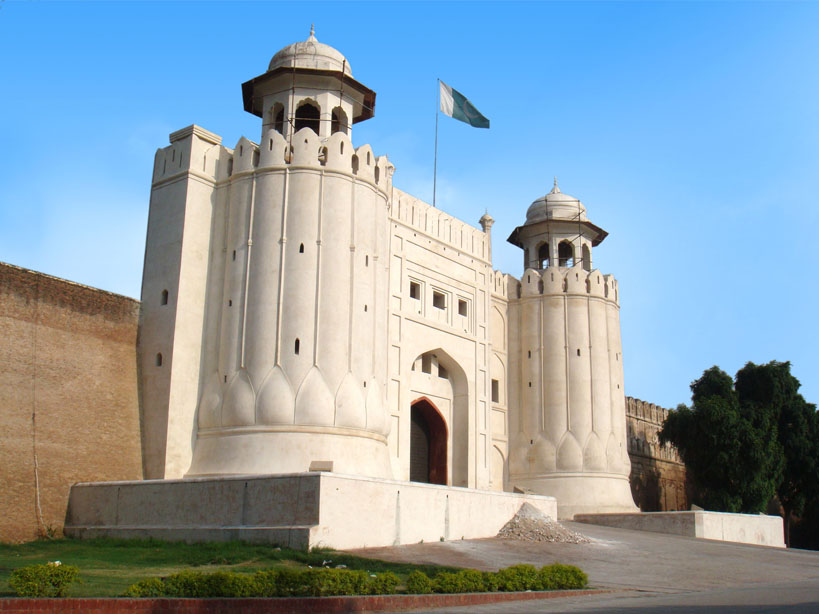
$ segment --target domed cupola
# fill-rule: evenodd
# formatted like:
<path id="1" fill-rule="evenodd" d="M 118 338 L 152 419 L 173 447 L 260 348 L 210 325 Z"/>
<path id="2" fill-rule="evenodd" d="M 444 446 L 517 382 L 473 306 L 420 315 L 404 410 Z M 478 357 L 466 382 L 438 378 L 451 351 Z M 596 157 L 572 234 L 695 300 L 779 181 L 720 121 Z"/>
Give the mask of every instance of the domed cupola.
<path id="1" fill-rule="evenodd" d="M 270 130 L 275 130 L 288 139 L 303 128 L 311 128 L 322 140 L 339 131 L 349 135 L 351 125 L 370 118 L 374 115 L 376 93 L 353 78 L 350 65 L 344 55 L 334 48 L 317 40 L 313 26 L 306 40 L 285 46 L 273 56 L 265 73 L 242 84 L 244 110 L 263 118 L 262 137 Z"/>
<path id="2" fill-rule="evenodd" d="M 527 211 L 526 224 L 532 224 L 548 219 L 581 220 L 586 220 L 586 209 L 578 199 L 560 191 L 555 177 L 553 189 L 546 195 L 534 201 Z"/>
<path id="3" fill-rule="evenodd" d="M 314 27 L 311 26 L 310 35 L 306 41 L 293 43 L 285 47 L 276 53 L 270 61 L 268 72 L 280 67 L 294 67 L 327 70 L 341 71 L 352 78 L 351 68 L 348 61 L 339 51 L 328 45 L 321 43 L 316 39 Z"/>
<path id="4" fill-rule="evenodd" d="M 586 270 L 591 270 L 591 248 L 602 242 L 607 235 L 606 231 L 591 223 L 586 216 L 586 209 L 579 199 L 561 192 L 555 179 L 553 188 L 549 193 L 533 202 L 527 211 L 525 223 L 515 229 L 509 237 L 508 241 L 524 250 L 524 268 L 543 269 L 550 266 L 569 267 L 580 264 Z"/>

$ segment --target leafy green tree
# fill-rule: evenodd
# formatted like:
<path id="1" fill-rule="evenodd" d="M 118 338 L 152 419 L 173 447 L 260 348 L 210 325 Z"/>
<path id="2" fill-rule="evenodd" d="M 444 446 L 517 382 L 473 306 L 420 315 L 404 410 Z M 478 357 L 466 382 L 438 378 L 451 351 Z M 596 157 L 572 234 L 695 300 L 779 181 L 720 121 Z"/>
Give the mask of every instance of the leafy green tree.
<path id="1" fill-rule="evenodd" d="M 785 512 L 786 538 L 788 543 L 791 518 L 819 497 L 816 474 L 819 469 L 819 422 L 814 405 L 807 403 L 798 391 L 800 384 L 790 372 L 790 363 L 773 361 L 763 365 L 748 363 L 737 372 L 735 380 L 716 366 L 706 370 L 701 378 L 692 383 L 692 408 L 682 405 L 670 414 L 660 434 L 660 441 L 673 443 L 677 447 L 693 478 L 697 491 L 696 502 L 710 510 L 753 513 L 762 511 L 776 494 Z"/>

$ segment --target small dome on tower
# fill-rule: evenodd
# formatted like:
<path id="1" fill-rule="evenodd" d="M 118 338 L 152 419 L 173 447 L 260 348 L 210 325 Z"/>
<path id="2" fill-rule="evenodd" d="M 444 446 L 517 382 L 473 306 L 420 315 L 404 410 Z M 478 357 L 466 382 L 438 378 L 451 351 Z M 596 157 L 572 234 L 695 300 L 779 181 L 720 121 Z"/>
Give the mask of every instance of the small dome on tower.
<path id="1" fill-rule="evenodd" d="M 343 71 L 347 76 L 352 76 L 350 65 L 342 54 L 331 46 L 318 42 L 314 34 L 314 27 L 311 26 L 310 35 L 306 41 L 294 43 L 285 47 L 276 53 L 271 60 L 268 70 L 272 70 L 276 68 L 294 66 L 302 68 L 306 68 Z"/>
<path id="2" fill-rule="evenodd" d="M 586 220 L 586 209 L 577 198 L 561 192 L 555 178 L 553 190 L 546 195 L 534 201 L 527 211 L 526 225 L 549 219 L 578 220 Z"/>

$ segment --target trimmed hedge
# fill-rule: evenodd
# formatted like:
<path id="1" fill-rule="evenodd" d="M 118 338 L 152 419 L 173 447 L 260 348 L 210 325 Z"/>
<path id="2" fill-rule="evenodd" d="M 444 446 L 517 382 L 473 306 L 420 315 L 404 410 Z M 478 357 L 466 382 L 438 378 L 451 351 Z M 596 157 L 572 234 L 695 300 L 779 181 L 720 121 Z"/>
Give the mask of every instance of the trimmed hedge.
<path id="1" fill-rule="evenodd" d="M 226 572 L 205 573 L 194 571 L 183 571 L 161 579 L 150 578 L 128 587 L 126 597 L 183 597 L 196 598 L 219 597 L 273 597 L 395 594 L 401 581 L 394 573 L 368 574 L 363 571 L 327 568 L 305 569 L 284 569 L 261 570 L 253 574 Z M 484 572 L 466 569 L 455 573 L 443 571 L 431 579 L 421 571 L 414 571 L 407 577 L 406 592 L 410 594 L 483 592 L 576 589 L 584 588 L 588 581 L 587 575 L 576 567 L 558 564 L 544 566 L 539 570 L 534 566 L 521 564 L 494 572 Z"/>
<path id="2" fill-rule="evenodd" d="M 62 565 L 59 561 L 35 565 L 19 568 L 13 571 L 8 582 L 10 587 L 19 597 L 44 597 L 48 598 L 65 597 L 71 584 L 81 581 L 78 568 L 70 565 Z"/>
<path id="3" fill-rule="evenodd" d="M 151 578 L 138 582 L 127 589 L 124 596 L 133 598 L 148 597 L 180 597 L 197 598 L 222 597 L 301 597 L 378 594 L 394 594 L 400 582 L 399 578 L 391 572 L 368 575 L 365 571 L 327 568 L 305 569 L 284 569 L 261 570 L 253 574 L 226 572 L 206 573 L 186 570 L 161 579 Z"/>

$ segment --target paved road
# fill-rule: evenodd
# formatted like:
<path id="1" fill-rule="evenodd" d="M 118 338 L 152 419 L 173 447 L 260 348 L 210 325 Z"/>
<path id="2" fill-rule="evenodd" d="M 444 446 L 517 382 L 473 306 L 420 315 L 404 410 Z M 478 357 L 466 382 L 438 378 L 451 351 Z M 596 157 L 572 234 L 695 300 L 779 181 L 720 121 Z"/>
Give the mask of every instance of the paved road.
<path id="1" fill-rule="evenodd" d="M 492 570 L 518 563 L 541 565 L 557 562 L 576 565 L 587 571 L 592 586 L 618 589 L 615 593 L 585 597 L 488 605 L 479 607 L 442 609 L 433 611 L 458 613 L 611 612 L 666 612 L 671 614 L 725 612 L 752 614 L 760 612 L 819 612 L 819 552 L 781 549 L 728 543 L 567 522 L 565 526 L 593 538 L 591 544 L 560 544 L 519 542 L 495 539 L 471 540 L 358 550 L 358 554 L 397 561 L 426 562 Z"/>

